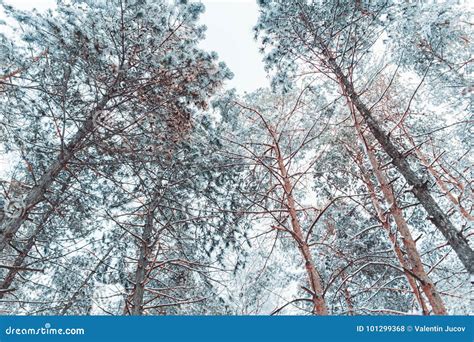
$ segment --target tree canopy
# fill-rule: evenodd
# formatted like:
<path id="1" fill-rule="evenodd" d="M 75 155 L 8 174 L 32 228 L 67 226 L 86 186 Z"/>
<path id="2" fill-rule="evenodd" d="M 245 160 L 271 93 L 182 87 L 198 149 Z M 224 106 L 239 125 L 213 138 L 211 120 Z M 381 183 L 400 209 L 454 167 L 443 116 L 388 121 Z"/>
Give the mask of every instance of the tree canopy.
<path id="1" fill-rule="evenodd" d="M 224 87 L 233 74 L 217 54 L 198 47 L 206 32 L 198 16 L 206 9 L 200 2 L 137 0 L 58 0 L 56 7 L 45 12 L 22 11 L 3 3 L 5 33 L 0 34 L 0 152 L 10 167 L 0 171 L 0 311 L 5 314 L 52 315 L 292 314 L 305 315 L 415 314 L 469 314 L 470 276 L 474 275 L 473 228 L 471 78 L 471 26 L 465 5 L 390 1 L 259 1 L 259 18 L 254 29 L 268 73 L 273 76 L 271 88 L 243 94 Z"/>

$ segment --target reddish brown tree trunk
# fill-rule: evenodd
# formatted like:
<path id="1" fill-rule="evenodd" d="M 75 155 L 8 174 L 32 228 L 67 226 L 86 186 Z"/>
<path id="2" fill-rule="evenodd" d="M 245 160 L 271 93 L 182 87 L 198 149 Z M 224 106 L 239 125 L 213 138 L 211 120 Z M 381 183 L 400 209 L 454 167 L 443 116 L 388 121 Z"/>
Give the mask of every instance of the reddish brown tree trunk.
<path id="1" fill-rule="evenodd" d="M 396 235 L 392 231 L 388 220 L 382 209 L 381 204 L 376 194 L 375 187 L 366 170 L 362 164 L 362 161 L 355 157 L 361 171 L 362 177 L 371 197 L 371 201 L 378 218 L 381 223 L 383 228 L 387 233 L 389 240 L 390 241 L 396 257 L 403 269 L 407 281 L 413 292 L 415 298 L 419 304 L 424 315 L 428 315 L 429 311 L 416 283 L 416 279 L 411 275 L 409 271 L 411 268 L 404 255 L 397 240 Z"/>
<path id="2" fill-rule="evenodd" d="M 444 303 L 437 291 L 434 284 L 424 269 L 422 261 L 417 249 L 416 244 L 412 236 L 407 223 L 400 208 L 397 203 L 395 196 L 387 178 L 381 169 L 372 147 L 368 144 L 366 140 L 352 104 L 349 103 L 353 118 L 357 134 L 365 148 L 365 152 L 371 165 L 373 171 L 381 188 L 382 193 L 390 209 L 390 213 L 394 219 L 397 227 L 402 239 L 408 258 L 410 266 L 409 269 L 417 276 L 421 283 L 421 287 L 428 299 L 434 313 L 441 315 L 446 315 L 447 313 Z M 374 199 L 376 200 L 375 192 Z M 375 189 L 370 190 L 375 191 Z"/>
<path id="3" fill-rule="evenodd" d="M 439 206 L 431 195 L 430 191 L 425 181 L 413 170 L 408 162 L 406 155 L 399 151 L 397 147 L 391 140 L 389 134 L 385 133 L 372 115 L 371 111 L 361 100 L 358 94 L 356 93 L 352 83 L 344 73 L 326 48 L 324 55 L 329 66 L 335 75 L 344 95 L 353 105 L 361 115 L 370 131 L 375 138 L 380 144 L 382 148 L 391 158 L 392 163 L 403 176 L 407 182 L 412 188 L 412 192 L 427 212 L 431 221 L 443 235 L 456 253 L 466 269 L 469 273 L 474 274 L 474 253 L 467 240 L 460 231 L 457 230 L 444 212 Z"/>
<path id="4" fill-rule="evenodd" d="M 322 281 L 316 267 L 308 244 L 305 240 L 299 221 L 297 214 L 296 206 L 292 191 L 293 187 L 290 179 L 277 141 L 273 132 L 272 133 L 275 144 L 274 148 L 278 165 L 283 182 L 284 190 L 288 212 L 291 219 L 291 224 L 294 238 L 295 238 L 303 258 L 312 293 L 313 307 L 313 314 L 322 315 L 328 315 L 328 310 L 323 295 L 323 291 Z"/>

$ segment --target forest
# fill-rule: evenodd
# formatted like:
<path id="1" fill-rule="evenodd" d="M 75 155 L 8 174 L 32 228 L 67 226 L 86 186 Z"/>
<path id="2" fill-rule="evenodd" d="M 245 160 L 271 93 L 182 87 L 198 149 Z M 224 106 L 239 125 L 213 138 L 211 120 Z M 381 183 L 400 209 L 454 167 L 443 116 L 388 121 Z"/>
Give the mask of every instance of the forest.
<path id="1" fill-rule="evenodd" d="M 199 45 L 207 31 L 200 18 L 206 7 L 197 1 L 139 0 L 58 0 L 56 7 L 45 12 L 21 10 L 0 1 L 4 16 L 0 21 L 0 315 L 472 315 L 474 288 L 474 233 L 472 77 L 472 14 L 466 2 L 424 2 L 393 0 L 258 0 L 259 17 L 253 29 L 272 86 L 245 93 L 226 87 L 234 72 L 212 51 L 204 51 Z"/>

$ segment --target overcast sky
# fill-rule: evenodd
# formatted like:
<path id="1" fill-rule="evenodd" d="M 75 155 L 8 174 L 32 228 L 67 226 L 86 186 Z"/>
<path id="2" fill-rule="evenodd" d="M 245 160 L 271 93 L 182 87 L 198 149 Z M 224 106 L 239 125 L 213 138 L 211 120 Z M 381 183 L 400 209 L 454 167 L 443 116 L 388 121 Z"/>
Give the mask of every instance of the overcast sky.
<path id="1" fill-rule="evenodd" d="M 217 51 L 219 59 L 225 62 L 234 74 L 234 79 L 228 82 L 228 87 L 234 87 L 241 91 L 251 91 L 270 84 L 263 69 L 262 57 L 258 51 L 258 44 L 254 41 L 252 29 L 258 18 L 258 7 L 255 0 L 201 0 L 207 9 L 201 18 L 201 23 L 207 26 L 206 40 L 200 43 L 203 49 Z M 56 0 L 5 0 L 5 2 L 22 9 L 29 9 L 36 8 L 40 10 L 54 6 Z"/>
<path id="2" fill-rule="evenodd" d="M 201 43 L 201 46 L 207 50 L 213 50 L 217 52 L 220 58 L 227 64 L 234 74 L 234 78 L 229 85 L 243 91 L 251 91 L 268 84 L 262 61 L 262 56 L 258 51 L 258 43 L 254 41 L 252 28 L 256 23 L 258 15 L 258 7 L 255 0 L 219 0 L 202 0 L 206 7 L 206 11 L 201 18 L 201 22 L 207 26 L 206 40 Z"/>

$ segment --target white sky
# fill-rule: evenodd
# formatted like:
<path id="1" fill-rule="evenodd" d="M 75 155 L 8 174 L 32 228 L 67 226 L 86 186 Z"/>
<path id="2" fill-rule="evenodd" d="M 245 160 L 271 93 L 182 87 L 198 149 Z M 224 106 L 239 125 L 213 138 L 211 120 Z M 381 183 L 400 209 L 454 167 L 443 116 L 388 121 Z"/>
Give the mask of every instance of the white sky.
<path id="1" fill-rule="evenodd" d="M 201 18 L 201 22 L 207 26 L 206 38 L 201 44 L 202 48 L 206 50 L 213 50 L 217 52 L 220 60 L 224 61 L 234 74 L 234 79 L 229 82 L 229 86 L 235 87 L 240 91 L 251 91 L 269 84 L 262 61 L 263 56 L 259 54 L 257 42 L 253 38 L 253 33 L 252 28 L 256 23 L 258 15 L 258 7 L 255 0 L 201 0 L 207 9 Z"/>
<path id="2" fill-rule="evenodd" d="M 256 23 L 258 15 L 258 7 L 255 0 L 201 0 L 207 9 L 199 21 L 207 26 L 206 38 L 200 45 L 203 49 L 218 52 L 219 60 L 224 61 L 234 74 L 234 78 L 226 84 L 229 88 L 234 87 L 240 92 L 251 91 L 269 84 L 262 61 L 262 56 L 258 51 L 258 44 L 254 41 L 252 29 Z M 30 9 L 34 8 L 41 10 L 55 6 L 55 0 L 5 0 L 5 2 L 21 9 Z"/>

